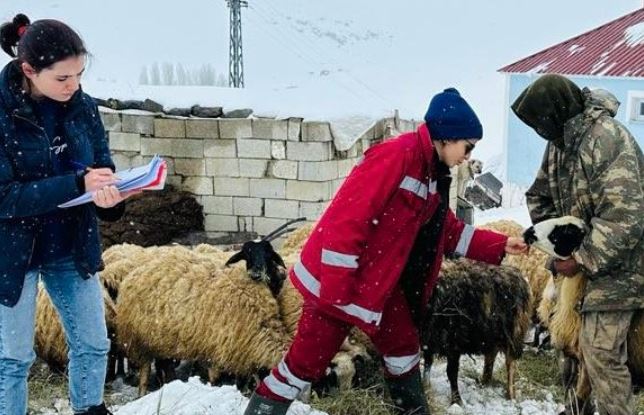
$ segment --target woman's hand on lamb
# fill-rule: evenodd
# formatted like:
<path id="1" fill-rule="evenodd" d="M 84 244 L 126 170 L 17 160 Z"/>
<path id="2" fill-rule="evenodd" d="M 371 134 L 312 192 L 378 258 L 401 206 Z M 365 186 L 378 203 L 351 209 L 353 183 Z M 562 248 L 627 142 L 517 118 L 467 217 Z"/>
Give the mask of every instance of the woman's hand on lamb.
<path id="1" fill-rule="evenodd" d="M 580 269 L 579 265 L 575 259 L 571 257 L 571 258 L 563 260 L 559 259 L 555 259 L 553 263 L 554 270 L 559 274 L 566 276 L 573 276 L 577 274 Z"/>
<path id="2" fill-rule="evenodd" d="M 522 238 L 514 237 L 508 237 L 505 247 L 505 252 L 509 254 L 521 254 L 526 252 L 528 247 Z"/>

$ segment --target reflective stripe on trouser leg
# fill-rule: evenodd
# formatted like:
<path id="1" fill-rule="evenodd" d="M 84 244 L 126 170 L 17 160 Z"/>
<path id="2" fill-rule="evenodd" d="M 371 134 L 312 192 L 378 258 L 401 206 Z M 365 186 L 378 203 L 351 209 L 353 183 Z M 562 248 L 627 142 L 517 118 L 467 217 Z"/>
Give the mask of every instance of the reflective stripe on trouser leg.
<path id="1" fill-rule="evenodd" d="M 420 346 L 418 332 L 412 320 L 410 311 L 401 289 L 397 288 L 393 293 L 385 305 L 379 330 L 371 338 L 374 345 L 383 357 L 386 376 L 402 376 L 417 367 L 420 361 Z"/>
<path id="2" fill-rule="evenodd" d="M 277 367 L 272 370 L 270 375 L 261 382 L 256 392 L 262 396 L 278 400 L 293 400 L 306 385 L 321 378 L 346 337 L 350 329 L 350 325 L 326 314 L 318 309 L 314 303 L 307 301 L 304 305 L 294 340 L 284 358 Z"/>

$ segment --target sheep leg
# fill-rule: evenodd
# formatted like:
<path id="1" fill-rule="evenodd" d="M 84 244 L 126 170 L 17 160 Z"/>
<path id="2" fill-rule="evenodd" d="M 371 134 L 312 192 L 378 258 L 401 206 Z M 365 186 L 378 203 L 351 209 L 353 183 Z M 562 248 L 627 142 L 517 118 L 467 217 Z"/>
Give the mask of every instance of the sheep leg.
<path id="1" fill-rule="evenodd" d="M 514 383 L 516 367 L 515 360 L 509 352 L 506 352 L 505 357 L 506 364 L 507 382 L 506 397 L 510 400 L 515 400 L 515 394 Z"/>
<path id="2" fill-rule="evenodd" d="M 209 382 L 211 385 L 215 385 L 215 383 L 219 378 L 221 374 L 221 370 L 217 367 L 215 366 L 212 366 L 208 367 L 208 374 Z"/>
<path id="3" fill-rule="evenodd" d="M 426 349 L 423 351 L 424 357 L 424 366 L 422 374 L 422 378 L 424 386 L 426 387 L 430 387 L 431 385 L 430 375 L 431 367 L 433 363 L 433 354 L 427 350 Z"/>
<path id="4" fill-rule="evenodd" d="M 484 385 L 488 385 L 491 383 L 493 375 L 493 370 L 496 357 L 497 353 L 496 349 L 484 355 L 484 365 L 483 374 L 480 382 Z"/>
<path id="5" fill-rule="evenodd" d="M 451 391 L 451 404 L 455 403 L 461 405 L 462 401 L 458 387 L 458 381 L 457 383 L 459 367 L 460 359 L 460 354 L 453 354 L 448 356 L 447 369 L 446 369 Z"/>
<path id="6" fill-rule="evenodd" d="M 151 369 L 151 361 L 149 360 L 142 363 L 139 370 L 139 396 L 144 396 L 147 392 L 148 385 Z"/>

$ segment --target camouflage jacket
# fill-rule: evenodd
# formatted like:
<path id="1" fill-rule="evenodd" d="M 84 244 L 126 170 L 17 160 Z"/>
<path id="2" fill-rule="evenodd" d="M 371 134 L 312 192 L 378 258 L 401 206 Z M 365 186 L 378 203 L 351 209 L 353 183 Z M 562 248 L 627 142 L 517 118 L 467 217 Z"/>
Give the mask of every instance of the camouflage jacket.
<path id="1" fill-rule="evenodd" d="M 585 88 L 583 92 L 585 103 L 585 111 L 565 122 L 563 140 L 548 142 L 543 161 L 535 181 L 526 194 L 531 217 L 534 223 L 550 218 L 571 215 L 582 218 L 591 229 L 575 256 L 588 280 L 582 311 L 619 310 L 644 308 L 644 158 L 641 150 L 634 138 L 624 126 L 614 119 L 619 103 L 612 94 L 604 90 L 589 90 Z"/>

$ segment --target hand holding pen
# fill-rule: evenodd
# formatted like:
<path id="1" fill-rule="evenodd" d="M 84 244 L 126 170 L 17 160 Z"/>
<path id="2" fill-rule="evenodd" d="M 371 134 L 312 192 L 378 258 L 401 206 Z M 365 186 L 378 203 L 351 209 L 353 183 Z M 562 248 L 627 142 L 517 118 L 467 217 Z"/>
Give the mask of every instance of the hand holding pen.
<path id="1" fill-rule="evenodd" d="M 85 174 L 84 177 L 85 191 L 92 193 L 94 203 L 98 206 L 104 208 L 109 208 L 119 203 L 125 199 L 135 194 L 140 193 L 140 190 L 133 191 L 121 192 L 114 186 L 119 179 L 110 168 L 91 168 L 73 160 L 72 163 L 76 168 L 84 170 Z"/>

